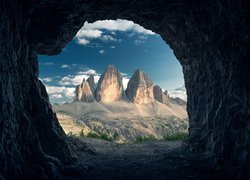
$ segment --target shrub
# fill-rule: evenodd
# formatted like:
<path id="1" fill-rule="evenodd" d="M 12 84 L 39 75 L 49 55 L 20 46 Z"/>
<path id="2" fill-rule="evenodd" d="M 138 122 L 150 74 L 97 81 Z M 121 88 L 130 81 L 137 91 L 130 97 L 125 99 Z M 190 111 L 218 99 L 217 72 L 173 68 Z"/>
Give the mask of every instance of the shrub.
<path id="1" fill-rule="evenodd" d="M 107 134 L 103 133 L 100 135 L 101 140 L 102 139 L 108 141 L 113 141 L 113 138 L 108 136 Z"/>
<path id="2" fill-rule="evenodd" d="M 96 133 L 92 131 L 90 131 L 87 135 L 86 137 L 91 138 L 100 138 L 100 136 Z"/>
<path id="3" fill-rule="evenodd" d="M 119 140 L 120 136 L 116 131 L 114 134 L 114 139 L 115 141 Z"/>
<path id="4" fill-rule="evenodd" d="M 79 135 L 81 136 L 79 137 L 85 137 L 83 130 L 81 130 Z"/>
<path id="5" fill-rule="evenodd" d="M 157 141 L 158 140 L 155 136 L 151 135 L 147 137 L 140 136 L 136 137 L 135 141 L 133 142 L 136 143 L 142 143 L 152 141 Z"/>
<path id="6" fill-rule="evenodd" d="M 182 140 L 189 134 L 186 132 L 178 132 L 173 134 L 165 136 L 164 135 L 164 140 L 169 141 L 173 141 Z"/>

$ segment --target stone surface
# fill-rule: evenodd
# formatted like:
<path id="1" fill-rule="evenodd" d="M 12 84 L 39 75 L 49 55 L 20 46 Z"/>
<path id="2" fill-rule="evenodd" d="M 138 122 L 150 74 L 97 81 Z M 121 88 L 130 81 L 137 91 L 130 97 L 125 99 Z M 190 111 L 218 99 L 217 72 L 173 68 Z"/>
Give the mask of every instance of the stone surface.
<path id="1" fill-rule="evenodd" d="M 114 65 L 109 65 L 105 72 L 102 74 L 98 82 L 98 84 L 96 90 L 96 94 L 95 96 L 97 101 L 99 102 L 103 102 L 107 103 L 110 102 L 121 101 L 123 98 L 124 94 L 122 80 L 122 76 L 117 70 Z"/>
<path id="2" fill-rule="evenodd" d="M 153 88 L 154 98 L 160 102 L 167 105 L 169 104 L 169 97 L 166 90 L 164 93 L 161 88 L 158 86 L 154 86 Z"/>
<path id="3" fill-rule="evenodd" d="M 95 88 L 94 75 L 90 75 L 88 79 L 87 80 L 88 83 L 91 89 L 93 96 L 95 93 Z"/>
<path id="4" fill-rule="evenodd" d="M 88 82 L 88 80 L 87 82 L 84 78 L 82 82 L 80 85 L 76 86 L 76 91 L 75 89 L 76 95 L 75 100 L 78 101 L 87 102 L 91 103 L 89 102 L 94 102 L 94 96 L 93 96 L 91 88 Z"/>
<path id="5" fill-rule="evenodd" d="M 126 91 L 126 95 L 130 101 L 136 104 L 149 104 L 154 102 L 153 87 L 153 83 L 151 79 L 142 71 L 140 70 L 136 70 L 133 75 L 130 79 L 128 83 Z"/>
<path id="6" fill-rule="evenodd" d="M 175 97 L 170 97 L 169 100 L 171 103 L 176 104 L 183 106 L 186 106 L 187 104 L 187 102 L 182 99 L 178 97 L 173 98 Z"/>
<path id="7" fill-rule="evenodd" d="M 188 150 L 202 153 L 208 152 L 218 158 L 222 164 L 225 159 L 231 159 L 248 162 L 250 151 L 250 70 L 250 39 L 249 35 L 250 29 L 250 4 L 248 0 L 208 1 L 202 0 L 198 1 L 190 0 L 185 1 L 175 0 L 147 0 L 143 1 L 133 0 L 88 0 L 84 1 L 78 0 L 73 1 L 63 0 L 59 1 L 53 0 L 30 1 L 2 0 L 0 4 L 0 17 L 1 21 L 0 32 L 0 153 L 1 160 L 0 169 L 0 177 L 11 177 L 20 178 L 26 175 L 29 179 L 39 176 L 44 178 L 49 177 L 55 179 L 56 171 L 60 166 L 61 162 L 69 162 L 71 154 L 64 133 L 60 127 L 48 101 L 47 93 L 38 79 L 38 69 L 37 54 L 57 55 L 74 36 L 86 20 L 90 22 L 103 19 L 126 19 L 131 20 L 159 34 L 171 47 L 182 66 L 185 80 L 185 86 L 187 90 L 187 106 L 190 122 L 189 135 L 185 143 Z"/>

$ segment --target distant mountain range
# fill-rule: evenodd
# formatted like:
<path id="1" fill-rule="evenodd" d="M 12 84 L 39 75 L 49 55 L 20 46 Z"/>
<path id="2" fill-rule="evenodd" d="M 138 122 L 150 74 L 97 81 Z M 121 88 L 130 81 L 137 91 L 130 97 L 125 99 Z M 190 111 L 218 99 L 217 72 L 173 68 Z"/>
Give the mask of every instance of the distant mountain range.
<path id="1" fill-rule="evenodd" d="M 136 70 L 133 75 L 130 79 L 127 85 L 127 89 L 124 91 L 122 80 L 122 76 L 115 67 L 114 65 L 109 65 L 105 72 L 101 76 L 97 84 L 94 83 L 94 77 L 92 74 L 87 80 L 83 79 L 82 83 L 76 87 L 76 94 L 75 101 L 78 101 L 90 103 L 95 101 L 109 103 L 107 102 L 125 101 L 129 101 L 136 104 L 149 104 L 158 101 L 164 104 L 169 105 L 170 101 L 175 104 L 186 105 L 185 101 L 179 98 L 170 98 L 167 91 L 163 91 L 159 86 L 154 86 L 152 81 L 144 72 L 140 70 Z"/>
<path id="2" fill-rule="evenodd" d="M 122 76 L 117 69 L 113 65 L 109 65 L 105 71 L 101 76 L 97 84 L 94 83 L 94 77 L 90 75 L 87 80 L 83 79 L 82 83 L 76 87 L 76 92 L 75 101 L 71 103 L 67 103 L 60 105 L 54 105 L 53 109 L 57 114 L 58 119 L 66 133 L 80 134 L 80 130 L 82 134 L 94 133 L 100 136 L 104 134 L 114 139 L 117 135 L 116 142 L 130 142 L 141 136 L 153 136 L 156 138 L 162 138 L 167 135 L 182 131 L 187 131 L 188 125 L 188 118 L 186 110 L 186 102 L 179 98 L 175 98 L 169 97 L 168 92 L 163 90 L 158 86 L 154 86 L 152 81 L 142 70 L 136 70 L 128 83 L 126 91 L 123 89 Z"/>

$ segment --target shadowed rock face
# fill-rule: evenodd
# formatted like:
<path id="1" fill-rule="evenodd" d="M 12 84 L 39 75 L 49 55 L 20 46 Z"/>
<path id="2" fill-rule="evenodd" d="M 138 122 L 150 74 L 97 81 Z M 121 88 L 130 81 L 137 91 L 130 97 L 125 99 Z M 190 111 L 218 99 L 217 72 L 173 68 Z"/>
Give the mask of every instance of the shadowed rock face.
<path id="1" fill-rule="evenodd" d="M 87 82 L 84 78 L 83 81 L 80 85 L 77 86 L 75 91 L 76 93 L 76 101 L 89 102 L 94 102 L 94 97 L 92 93 L 92 90 L 88 82 L 88 80 Z"/>
<path id="2" fill-rule="evenodd" d="M 101 75 L 100 79 L 99 79 L 96 91 L 96 100 L 99 102 L 112 102 L 119 101 L 123 99 L 123 93 L 124 95 L 122 80 L 122 76 L 113 65 L 109 65 L 105 72 Z"/>
<path id="3" fill-rule="evenodd" d="M 183 106 L 186 106 L 187 103 L 185 103 L 187 102 L 182 99 L 178 97 L 172 98 L 174 97 L 170 97 L 169 100 L 171 103 L 176 104 Z"/>
<path id="4" fill-rule="evenodd" d="M 131 101 L 136 104 L 149 104 L 154 102 L 153 87 L 153 83 L 151 79 L 142 71 L 138 70 L 136 70 L 133 75 L 130 79 L 128 83 L 126 91 L 126 95 L 130 101 Z"/>
<path id="5" fill-rule="evenodd" d="M 198 152 L 210 152 L 221 159 L 236 159 L 244 162 L 249 158 L 250 140 L 250 78 L 249 48 L 250 41 L 249 34 L 250 30 L 249 1 L 245 0 L 211 1 L 202 0 L 198 2 L 193 0 L 182 1 L 164 0 L 153 1 L 149 0 L 142 1 L 134 0 L 101 0 L 71 1 L 63 0 L 59 1 L 51 0 L 31 1 L 1 0 L 0 5 L 0 16 L 1 20 L 0 33 L 0 156 L 0 177 L 7 177 L 14 176 L 19 178 L 28 175 L 34 178 L 35 176 L 55 178 L 62 163 L 71 162 L 71 153 L 64 133 L 59 125 L 55 116 L 51 109 L 44 86 L 38 79 L 38 71 L 37 54 L 56 55 L 71 40 L 86 20 L 90 22 L 103 19 L 115 19 L 119 18 L 131 20 L 159 34 L 170 45 L 183 68 L 186 89 L 188 98 L 187 107 L 190 123 L 189 135 L 185 142 L 186 147 L 190 150 Z"/>
<path id="6" fill-rule="evenodd" d="M 158 86 L 154 86 L 153 88 L 154 98 L 160 102 L 164 104 L 169 104 L 169 97 L 166 90 L 164 93 L 161 88 Z"/>
<path id="7" fill-rule="evenodd" d="M 93 96 L 95 93 L 95 88 L 94 75 L 90 75 L 88 79 L 87 80 L 88 83 L 91 89 Z"/>

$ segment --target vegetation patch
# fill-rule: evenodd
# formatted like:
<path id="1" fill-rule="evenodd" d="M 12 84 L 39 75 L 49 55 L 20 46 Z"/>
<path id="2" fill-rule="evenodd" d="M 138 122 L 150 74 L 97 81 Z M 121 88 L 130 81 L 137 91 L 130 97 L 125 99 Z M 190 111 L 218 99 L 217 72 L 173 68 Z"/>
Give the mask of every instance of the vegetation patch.
<path id="1" fill-rule="evenodd" d="M 137 144 L 138 143 L 142 143 L 152 141 L 158 141 L 158 140 L 155 136 L 151 135 L 147 137 L 140 136 L 136 137 L 135 141 L 133 142 Z"/>
<path id="2" fill-rule="evenodd" d="M 188 134 L 187 132 L 178 132 L 173 134 L 165 136 L 164 135 L 164 140 L 167 141 L 171 141 L 184 140 L 185 136 L 186 138 Z"/>

